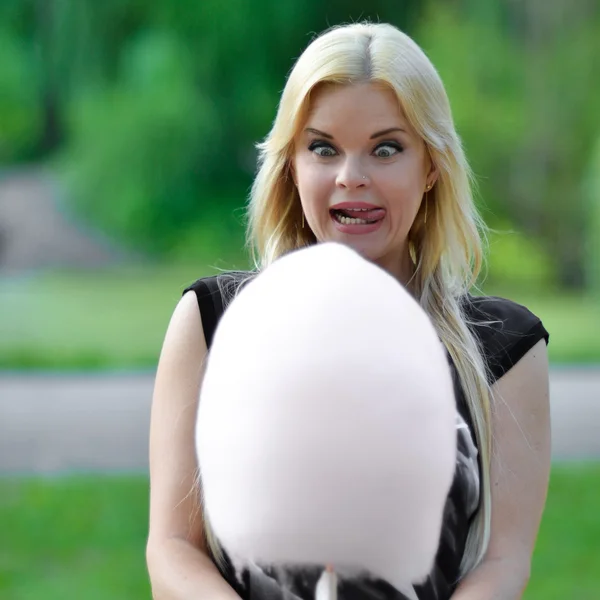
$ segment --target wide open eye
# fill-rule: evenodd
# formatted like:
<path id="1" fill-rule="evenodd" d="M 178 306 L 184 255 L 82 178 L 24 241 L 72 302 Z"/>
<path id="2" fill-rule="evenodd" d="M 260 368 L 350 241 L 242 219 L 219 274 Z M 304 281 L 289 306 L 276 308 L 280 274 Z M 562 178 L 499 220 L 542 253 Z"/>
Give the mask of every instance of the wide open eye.
<path id="1" fill-rule="evenodd" d="M 374 153 L 377 157 L 382 158 L 389 158 L 403 151 L 403 148 L 398 144 L 394 142 L 386 142 L 379 145 L 375 148 Z"/>
<path id="2" fill-rule="evenodd" d="M 317 141 L 310 144 L 308 149 L 312 152 L 318 156 L 323 157 L 331 157 L 337 155 L 337 151 L 330 144 L 321 141 Z"/>

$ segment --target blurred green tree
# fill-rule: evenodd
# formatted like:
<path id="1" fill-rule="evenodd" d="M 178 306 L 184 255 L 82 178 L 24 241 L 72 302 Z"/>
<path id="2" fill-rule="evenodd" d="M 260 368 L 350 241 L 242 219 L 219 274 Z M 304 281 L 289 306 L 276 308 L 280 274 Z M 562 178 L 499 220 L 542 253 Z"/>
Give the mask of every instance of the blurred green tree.
<path id="1" fill-rule="evenodd" d="M 583 185 L 590 152 L 600 130 L 597 106 L 600 95 L 600 79 L 593 74 L 600 71 L 600 7 L 592 2 L 582 2 L 576 9 L 566 0 L 557 0 L 553 3 L 504 1 L 500 3 L 466 0 L 453 6 L 431 3 L 427 26 L 420 30 L 419 38 L 440 70 L 448 88 L 458 127 L 479 180 L 486 218 L 494 226 L 507 220 L 529 238 L 539 242 L 554 264 L 555 277 L 561 287 L 579 289 L 587 285 L 585 224 L 589 216 L 589 204 L 585 201 Z"/>
<path id="2" fill-rule="evenodd" d="M 3 0 L 0 6 L 0 160 L 6 163 L 50 158 L 64 175 L 72 204 L 85 217 L 136 246 L 158 253 L 185 254 L 185 246 L 198 236 L 240 244 L 239 213 L 256 167 L 255 142 L 268 133 L 286 74 L 311 37 L 331 25 L 365 19 L 394 23 L 414 36 L 432 58 L 447 85 L 459 131 L 479 179 L 481 204 L 489 224 L 506 232 L 493 235 L 492 274 L 503 280 L 527 280 L 543 287 L 556 283 L 576 290 L 591 284 L 592 205 L 584 188 L 592 150 L 600 134 L 597 106 L 600 93 L 600 4 L 595 0 L 530 0 L 376 1 L 350 0 L 265 1 L 169 0 Z M 530 256 L 526 270 L 520 257 Z"/>
<path id="3" fill-rule="evenodd" d="M 141 247 L 161 253 L 177 244 L 177 239 L 190 239 L 185 230 L 189 227 L 195 236 L 201 228 L 215 230 L 225 218 L 225 229 L 231 229 L 233 211 L 243 204 L 256 167 L 255 142 L 266 134 L 275 113 L 279 91 L 294 60 L 311 38 L 307 32 L 323 30 L 328 24 L 355 18 L 393 16 L 394 2 L 374 1 L 368 14 L 340 2 L 332 3 L 324 18 L 322 7 L 316 2 L 300 5 L 288 1 L 264 8 L 239 0 L 224 4 L 215 1 L 176 3 L 159 0 L 146 6 L 142 16 L 127 12 L 130 36 L 114 41 L 119 50 L 116 68 L 104 69 L 104 77 L 89 78 L 83 69 L 71 70 L 79 81 L 67 103 L 69 140 L 63 157 L 74 205 L 95 222 Z M 111 12 L 105 7 L 91 20 L 92 6 L 87 0 L 87 9 L 71 22 L 109 23 Z M 400 14 L 408 14 L 418 3 L 407 2 Z M 83 56 L 96 56 L 88 47 Z M 80 34 L 77 43 L 87 44 Z M 241 234 L 234 241 L 241 244 Z"/>
<path id="4" fill-rule="evenodd" d="M 0 23 L 0 93 L 0 163 L 11 163 L 31 157 L 41 134 L 42 125 L 38 105 L 38 95 L 35 75 L 32 71 L 32 60 L 28 47 L 14 32 Z"/>
<path id="5" fill-rule="evenodd" d="M 586 245 L 585 249 L 587 256 L 586 264 L 588 271 L 588 278 L 592 292 L 600 300 L 600 136 L 592 153 L 584 188 L 585 197 L 589 212 L 590 217 L 586 224 Z M 600 302 L 599 302 L 598 306 L 600 311 Z"/>

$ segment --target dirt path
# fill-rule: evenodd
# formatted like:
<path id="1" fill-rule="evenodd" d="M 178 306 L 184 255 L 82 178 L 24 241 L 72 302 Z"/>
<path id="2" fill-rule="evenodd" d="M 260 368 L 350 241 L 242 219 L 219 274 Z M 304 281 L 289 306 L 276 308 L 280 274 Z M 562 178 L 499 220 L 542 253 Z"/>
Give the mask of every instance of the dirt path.
<path id="1" fill-rule="evenodd" d="M 153 373 L 135 374 L 87 375 L 42 375 L 28 376 L 0 374 L 0 472 L 38 472 L 51 473 L 65 471 L 144 471 L 149 467 L 147 458 L 149 413 L 153 383 Z M 553 426 L 553 452 L 555 460 L 600 459 L 600 367 L 576 369 L 554 369 L 551 374 L 551 399 Z"/>

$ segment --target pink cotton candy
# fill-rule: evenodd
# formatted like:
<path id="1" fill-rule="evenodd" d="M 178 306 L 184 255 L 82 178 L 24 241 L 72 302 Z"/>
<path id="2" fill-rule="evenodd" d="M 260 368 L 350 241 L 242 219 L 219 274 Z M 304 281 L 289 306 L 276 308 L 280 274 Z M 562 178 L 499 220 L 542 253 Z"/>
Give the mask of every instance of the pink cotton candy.
<path id="1" fill-rule="evenodd" d="M 455 401 L 451 375 L 445 352 L 426 313 L 395 279 L 345 246 L 327 243 L 296 251 L 276 261 L 240 292 L 223 316 L 215 334 L 200 397 L 196 439 L 206 515 L 217 538 L 237 565 L 332 565 L 340 577 L 371 576 L 386 579 L 398 589 L 423 580 L 431 571 L 439 542 L 444 506 L 453 478 L 456 456 Z"/>

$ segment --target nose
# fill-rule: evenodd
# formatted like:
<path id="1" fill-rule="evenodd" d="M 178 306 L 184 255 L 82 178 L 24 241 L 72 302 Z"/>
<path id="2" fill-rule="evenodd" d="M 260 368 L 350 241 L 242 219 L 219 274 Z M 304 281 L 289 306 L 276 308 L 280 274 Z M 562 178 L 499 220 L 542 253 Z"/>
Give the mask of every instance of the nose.
<path id="1" fill-rule="evenodd" d="M 348 159 L 341 166 L 336 178 L 336 185 L 341 188 L 348 189 L 354 189 L 364 187 L 366 187 L 370 181 L 367 175 L 361 167 L 361 165 L 359 161 Z"/>

